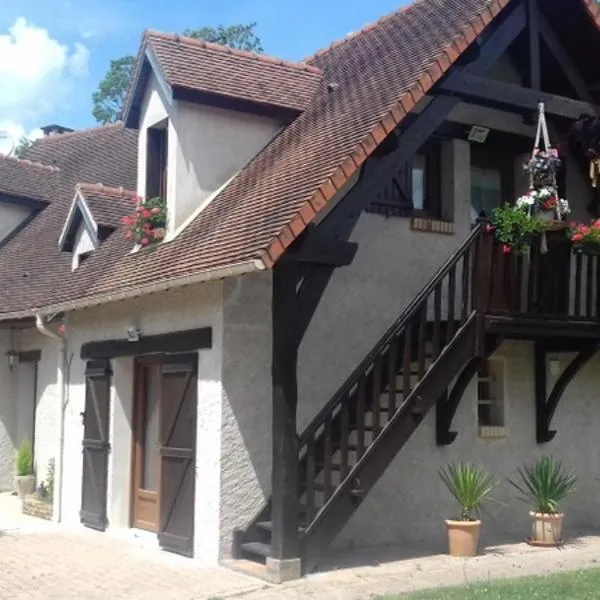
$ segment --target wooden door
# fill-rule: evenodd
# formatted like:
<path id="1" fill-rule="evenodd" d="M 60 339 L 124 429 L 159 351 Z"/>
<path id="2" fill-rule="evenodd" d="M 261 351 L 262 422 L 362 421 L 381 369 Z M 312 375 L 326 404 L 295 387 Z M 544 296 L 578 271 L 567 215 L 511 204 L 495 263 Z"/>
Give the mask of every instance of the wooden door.
<path id="1" fill-rule="evenodd" d="M 107 486 L 109 442 L 109 428 L 111 373 L 109 361 L 90 361 L 87 365 L 85 376 L 86 386 L 85 410 L 82 414 L 84 426 L 83 453 L 82 494 L 80 517 L 82 523 L 86 526 L 99 530 L 105 530 L 107 523 L 106 507 L 107 503 Z"/>
<path id="2" fill-rule="evenodd" d="M 162 394 L 160 428 L 160 517 L 159 544 L 166 550 L 189 556 L 193 555 L 196 425 L 197 403 L 197 354 L 166 355 L 162 367 Z"/>
<path id="3" fill-rule="evenodd" d="M 159 429 L 161 395 L 161 360 L 157 358 L 135 359 L 135 384 L 133 429 L 132 525 L 137 528 L 157 532 L 160 500 Z"/>

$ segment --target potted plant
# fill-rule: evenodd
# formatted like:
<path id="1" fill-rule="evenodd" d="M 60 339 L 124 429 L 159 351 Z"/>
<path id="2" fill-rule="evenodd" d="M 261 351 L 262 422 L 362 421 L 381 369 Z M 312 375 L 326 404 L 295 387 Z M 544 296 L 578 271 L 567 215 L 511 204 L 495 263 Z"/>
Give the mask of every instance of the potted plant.
<path id="1" fill-rule="evenodd" d="M 136 243 L 145 246 L 158 241 L 165 237 L 166 218 L 166 202 L 163 198 L 159 197 L 145 199 L 137 197 L 133 200 L 136 205 L 135 212 L 130 215 L 122 217 L 121 221 L 128 229 L 126 235 L 127 239 L 133 238 Z"/>
<path id="2" fill-rule="evenodd" d="M 590 255 L 600 255 L 600 219 L 592 221 L 590 225 L 571 223 L 567 235 L 571 241 L 575 252 Z"/>
<path id="3" fill-rule="evenodd" d="M 532 214 L 538 220 L 544 222 L 563 221 L 566 215 L 570 213 L 570 208 L 568 203 L 565 199 L 561 199 L 556 188 L 551 185 L 538 188 L 533 188 L 525 195 L 520 197 L 516 203 L 517 207 L 525 209 Z"/>
<path id="4" fill-rule="evenodd" d="M 17 450 L 15 463 L 16 467 L 15 485 L 19 496 L 22 499 L 34 492 L 35 488 L 35 483 L 33 459 L 33 451 L 31 442 L 27 439 L 24 439 Z"/>
<path id="5" fill-rule="evenodd" d="M 532 217 L 530 212 L 527 207 L 519 204 L 514 206 L 509 204 L 505 204 L 493 210 L 493 227 L 496 237 L 503 245 L 503 250 L 506 255 L 514 251 L 517 253 L 528 253 L 535 234 L 542 231 L 543 228 L 542 223 Z"/>
<path id="6" fill-rule="evenodd" d="M 449 554 L 453 556 L 467 557 L 475 556 L 477 552 L 481 525 L 479 517 L 483 503 L 488 497 L 494 486 L 491 475 L 479 467 L 466 463 L 450 464 L 439 472 L 441 479 L 460 507 L 460 514 L 458 520 L 445 520 L 448 534 Z"/>
<path id="7" fill-rule="evenodd" d="M 540 458 L 537 462 L 518 468 L 519 481 L 507 480 L 521 493 L 521 499 L 529 503 L 533 509 L 530 513 L 532 520 L 532 535 L 528 541 L 531 545 L 550 546 L 559 546 L 562 542 L 562 530 L 564 515 L 559 508 L 561 502 L 576 489 L 576 476 L 574 472 L 567 472 L 561 463 L 550 456 Z"/>

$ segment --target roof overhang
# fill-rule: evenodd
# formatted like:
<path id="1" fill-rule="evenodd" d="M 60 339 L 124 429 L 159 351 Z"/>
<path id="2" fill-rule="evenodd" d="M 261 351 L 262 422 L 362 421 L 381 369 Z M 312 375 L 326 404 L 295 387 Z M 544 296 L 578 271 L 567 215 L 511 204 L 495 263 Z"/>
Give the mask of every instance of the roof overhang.
<path id="1" fill-rule="evenodd" d="M 75 235 L 79 227 L 83 224 L 84 225 L 96 247 L 98 243 L 98 225 L 94 219 L 92 214 L 80 191 L 77 189 L 65 223 L 58 240 L 58 245 L 61 250 L 68 252 L 72 252 Z"/>

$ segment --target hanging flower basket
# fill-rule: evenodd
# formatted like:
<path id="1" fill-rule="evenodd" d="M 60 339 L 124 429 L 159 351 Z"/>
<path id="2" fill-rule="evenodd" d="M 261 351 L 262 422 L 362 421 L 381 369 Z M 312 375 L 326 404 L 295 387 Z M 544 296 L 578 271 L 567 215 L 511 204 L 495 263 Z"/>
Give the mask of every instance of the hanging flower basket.
<path id="1" fill-rule="evenodd" d="M 597 219 L 589 225 L 583 224 L 572 223 L 567 234 L 573 245 L 573 250 L 577 253 L 589 255 L 600 255 L 600 219 Z"/>
<path id="2" fill-rule="evenodd" d="M 158 197 L 146 199 L 137 196 L 133 201 L 135 205 L 135 212 L 122 218 L 122 222 L 127 228 L 126 239 L 133 239 L 135 243 L 146 246 L 161 240 L 165 238 L 166 214 L 166 201 L 162 198 Z"/>

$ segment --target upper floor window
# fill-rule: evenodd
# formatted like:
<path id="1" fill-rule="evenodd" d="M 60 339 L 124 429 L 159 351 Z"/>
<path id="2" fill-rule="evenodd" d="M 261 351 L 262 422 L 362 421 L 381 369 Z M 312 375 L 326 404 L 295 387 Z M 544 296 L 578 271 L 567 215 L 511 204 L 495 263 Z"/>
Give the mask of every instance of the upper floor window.
<path id="1" fill-rule="evenodd" d="M 168 121 L 166 120 L 161 123 L 147 129 L 146 182 L 146 198 L 152 198 L 157 197 L 166 198 L 167 192 L 167 183 L 168 167 L 167 163 L 168 153 Z"/>
<path id="2" fill-rule="evenodd" d="M 409 161 L 400 167 L 394 177 L 384 185 L 373 204 L 369 207 L 370 211 L 388 215 L 403 216 L 423 216 L 437 218 L 441 217 L 441 148 L 439 143 L 432 142 L 425 147 Z"/>

